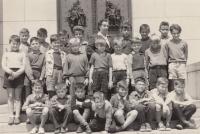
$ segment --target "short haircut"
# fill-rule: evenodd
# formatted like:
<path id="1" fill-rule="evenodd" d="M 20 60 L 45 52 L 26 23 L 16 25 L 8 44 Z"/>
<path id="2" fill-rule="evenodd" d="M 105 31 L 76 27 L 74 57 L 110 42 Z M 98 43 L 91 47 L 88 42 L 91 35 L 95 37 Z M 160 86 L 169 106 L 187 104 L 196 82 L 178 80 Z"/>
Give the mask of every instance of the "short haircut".
<path id="1" fill-rule="evenodd" d="M 86 87 L 84 83 L 76 83 L 74 86 L 75 92 L 77 89 L 81 89 L 85 91 L 85 87 Z"/>
<path id="2" fill-rule="evenodd" d="M 20 43 L 20 37 L 17 35 L 11 35 L 9 39 L 9 44 L 13 41 L 17 41 L 15 42 Z"/>
<path id="3" fill-rule="evenodd" d="M 55 86 L 55 91 L 62 90 L 63 90 L 67 91 L 67 87 L 65 83 L 57 83 Z"/>
<path id="4" fill-rule="evenodd" d="M 135 83 L 140 82 L 142 82 L 146 84 L 146 79 L 143 77 L 138 77 L 135 79 Z"/>
<path id="5" fill-rule="evenodd" d="M 127 80 L 122 80 L 117 83 L 117 88 L 122 87 L 127 90 L 128 90 L 128 85 L 126 81 Z"/>
<path id="6" fill-rule="evenodd" d="M 175 79 L 174 82 L 174 87 L 178 86 L 182 86 L 185 87 L 185 80 L 183 79 Z"/>
<path id="7" fill-rule="evenodd" d="M 43 85 L 41 81 L 40 80 L 36 80 L 35 82 L 31 84 L 31 86 L 33 89 L 36 85 L 37 86 L 43 87 Z M 42 87 L 42 89 L 43 89 L 43 88 Z"/>
<path id="8" fill-rule="evenodd" d="M 141 30 L 144 29 L 148 30 L 149 33 L 150 31 L 150 26 L 147 24 L 142 24 L 139 29 L 139 32 L 143 31 Z"/>
<path id="9" fill-rule="evenodd" d="M 73 33 L 76 31 L 81 31 L 84 35 L 84 27 L 82 26 L 74 26 L 73 29 Z"/>
<path id="10" fill-rule="evenodd" d="M 37 37 L 33 37 L 30 39 L 30 43 L 32 43 L 34 41 L 39 42 L 39 38 Z"/>
<path id="11" fill-rule="evenodd" d="M 50 36 L 50 43 L 57 42 L 61 41 L 60 40 L 59 35 L 58 34 L 54 34 Z"/>
<path id="12" fill-rule="evenodd" d="M 113 45 L 116 46 L 121 46 L 123 38 L 117 37 L 116 36 L 113 40 Z"/>
<path id="13" fill-rule="evenodd" d="M 22 28 L 19 33 L 20 34 L 28 34 L 29 36 L 29 30 L 26 28 Z"/>
<path id="14" fill-rule="evenodd" d="M 105 99 L 104 93 L 99 91 L 98 91 L 94 93 L 93 96 L 94 100 L 96 98 L 99 98 L 103 100 Z"/>
<path id="15" fill-rule="evenodd" d="M 98 23 L 98 30 L 100 30 L 100 28 L 103 22 L 108 22 L 109 24 L 109 20 L 107 19 L 101 19 Z"/>
<path id="16" fill-rule="evenodd" d="M 132 41 L 134 42 L 132 43 L 141 43 L 141 41 L 138 37 L 134 37 Z"/>
<path id="17" fill-rule="evenodd" d="M 105 39 L 102 38 L 104 37 L 98 36 L 95 38 L 95 46 L 96 48 L 98 44 L 102 44 L 102 45 L 106 46 L 106 42 Z"/>
<path id="18" fill-rule="evenodd" d="M 180 34 L 182 30 L 182 29 L 180 25 L 176 24 L 172 24 L 170 27 L 170 33 L 171 31 L 171 34 L 174 29 L 178 31 Z"/>
<path id="19" fill-rule="evenodd" d="M 59 34 L 62 35 L 68 35 L 68 34 L 67 30 L 64 29 L 60 31 Z"/>
<path id="20" fill-rule="evenodd" d="M 121 29 L 126 28 L 130 29 L 131 30 L 132 29 L 132 25 L 127 21 L 126 21 L 121 25 Z"/>
<path id="21" fill-rule="evenodd" d="M 157 80 L 156 86 L 157 85 L 164 84 L 168 84 L 168 79 L 165 77 L 159 77 Z"/>
<path id="22" fill-rule="evenodd" d="M 80 42 L 81 43 L 79 38 L 78 38 L 72 37 L 74 38 L 69 39 L 69 45 L 72 46 L 74 45 L 72 44 L 79 44 L 80 46 Z"/>
<path id="23" fill-rule="evenodd" d="M 44 28 L 39 28 L 37 32 L 37 36 L 46 36 L 47 38 L 47 30 Z"/>
<path id="24" fill-rule="evenodd" d="M 157 34 L 152 34 L 150 38 L 151 38 L 152 41 L 159 41 L 160 43 L 160 36 L 156 35 Z"/>
<path id="25" fill-rule="evenodd" d="M 159 28 L 160 30 L 161 26 L 168 26 L 169 28 L 169 23 L 166 21 L 162 21 L 160 24 Z"/>

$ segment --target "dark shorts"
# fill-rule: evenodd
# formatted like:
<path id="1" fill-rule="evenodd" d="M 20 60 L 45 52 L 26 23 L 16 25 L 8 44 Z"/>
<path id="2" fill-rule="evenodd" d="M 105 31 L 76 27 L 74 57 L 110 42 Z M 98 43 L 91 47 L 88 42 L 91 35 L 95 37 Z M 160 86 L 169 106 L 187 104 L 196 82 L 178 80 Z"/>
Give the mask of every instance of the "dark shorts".
<path id="1" fill-rule="evenodd" d="M 10 80 L 8 79 L 9 75 L 8 73 L 5 73 L 4 78 L 3 88 L 7 89 L 8 88 L 22 88 L 24 85 L 24 80 L 25 74 L 24 73 L 22 74 L 18 77 L 13 80 Z M 16 71 L 19 69 L 17 68 L 13 68 L 10 70 Z"/>
<path id="2" fill-rule="evenodd" d="M 90 124 L 89 124 L 92 131 L 95 132 L 104 131 L 105 127 L 106 119 L 98 117 L 95 117 L 95 118 L 91 120 Z"/>

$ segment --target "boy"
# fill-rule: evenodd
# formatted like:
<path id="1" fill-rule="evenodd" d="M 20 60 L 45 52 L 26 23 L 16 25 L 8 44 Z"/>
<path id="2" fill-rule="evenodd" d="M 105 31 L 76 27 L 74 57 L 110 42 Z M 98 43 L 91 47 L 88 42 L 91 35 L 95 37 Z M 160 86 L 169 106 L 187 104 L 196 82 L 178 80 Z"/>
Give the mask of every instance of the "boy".
<path id="1" fill-rule="evenodd" d="M 166 43 L 165 48 L 168 55 L 168 72 L 169 76 L 168 77 L 170 81 L 170 84 L 174 82 L 172 81 L 175 79 L 186 79 L 186 66 L 188 55 L 188 46 L 186 42 L 179 38 L 182 29 L 181 28 L 178 24 L 173 24 L 170 26 L 170 30 L 172 37 L 172 39 L 168 42 Z M 170 91 L 173 89 L 169 89 Z"/>
<path id="2" fill-rule="evenodd" d="M 67 89 L 65 83 L 59 83 L 55 85 L 56 95 L 51 98 L 50 103 L 50 108 L 49 113 L 53 121 L 55 128 L 54 134 L 65 133 L 67 131 L 66 124 L 67 126 L 69 116 L 71 113 L 71 96 L 69 95 L 67 95 Z"/>
<path id="3" fill-rule="evenodd" d="M 138 113 L 136 110 L 131 110 L 131 106 L 129 102 L 128 93 L 128 85 L 126 81 L 124 80 L 122 80 L 118 82 L 117 85 L 118 93 L 111 97 L 111 98 L 110 102 L 112 106 L 113 110 L 113 115 L 114 119 L 119 126 L 120 127 L 116 128 L 116 131 L 122 131 L 126 129 L 136 118 Z"/>
<path id="4" fill-rule="evenodd" d="M 62 72 L 66 57 L 66 53 L 61 50 L 60 49 L 60 43 L 59 36 L 56 34 L 52 35 L 51 34 L 50 40 L 52 47 L 51 49 L 46 52 L 45 57 L 45 68 L 41 75 L 40 80 L 42 80 L 46 75 L 46 81 L 47 91 L 50 98 L 55 94 L 54 88 L 56 83 L 58 83 L 62 82 Z"/>
<path id="5" fill-rule="evenodd" d="M 26 101 L 21 109 L 26 111 L 27 118 L 29 119 L 31 123 L 34 127 L 31 131 L 30 133 L 33 134 L 39 132 L 37 133 L 44 134 L 45 132 L 44 127 L 45 123 L 48 118 L 48 110 L 49 112 L 48 105 L 48 97 L 47 95 L 43 93 L 42 83 L 39 81 L 34 81 L 36 82 L 32 85 L 33 93 L 27 97 Z M 38 125 L 38 121 L 40 121 L 41 122 L 39 126 Z"/>
<path id="6" fill-rule="evenodd" d="M 60 42 L 61 40 L 61 45 L 60 49 L 62 50 L 67 54 L 71 53 L 70 52 L 70 48 L 68 44 L 69 35 L 68 34 L 66 30 L 62 30 L 59 32 Z"/>
<path id="7" fill-rule="evenodd" d="M 12 35 L 9 40 L 10 50 L 5 52 L 2 57 L 2 69 L 5 71 L 4 78 L 3 88 L 7 90 L 8 98 L 8 107 L 9 119 L 8 123 L 9 125 L 16 124 L 16 125 L 20 123 L 19 116 L 20 118 L 21 102 L 21 97 L 22 89 L 24 85 L 24 73 L 26 61 L 26 57 L 24 52 L 20 52 L 19 50 L 20 44 L 20 37 L 16 35 Z M 14 116 L 14 112 L 15 110 L 15 114 Z"/>
<path id="8" fill-rule="evenodd" d="M 167 42 L 168 42 L 170 38 L 168 34 L 169 32 L 169 23 L 165 21 L 163 21 L 160 23 L 159 30 L 159 31 L 161 34 L 160 40 L 161 38 L 160 43 L 163 48 Z"/>
<path id="9" fill-rule="evenodd" d="M 149 84 L 149 88 L 150 90 L 155 88 L 156 86 L 157 78 L 160 77 L 168 77 L 167 68 L 167 56 L 166 52 L 160 44 L 160 37 L 156 35 L 152 35 L 151 38 L 152 42 L 149 49 L 146 50 L 145 53 L 146 68 L 148 71 Z"/>
<path id="10" fill-rule="evenodd" d="M 97 51 L 92 54 L 90 61 L 91 66 L 90 71 L 89 79 L 89 83 L 92 84 L 92 88 L 93 92 L 99 91 L 103 92 L 106 99 L 108 99 L 108 88 L 111 88 L 112 86 L 112 61 L 111 56 L 110 54 L 105 52 L 106 44 L 105 40 L 101 38 L 97 38 L 95 42 L 95 43 L 97 50 Z"/>
<path id="11" fill-rule="evenodd" d="M 27 65 L 25 71 L 27 76 L 26 76 L 24 84 L 25 86 L 26 97 L 31 94 L 31 83 L 35 83 L 33 82 L 37 79 L 40 79 L 42 70 L 43 68 L 44 70 L 45 55 L 40 52 L 40 48 L 39 39 L 36 37 L 32 37 L 30 40 L 30 45 L 31 53 L 30 51 L 27 55 Z"/>
<path id="12" fill-rule="evenodd" d="M 148 75 L 146 70 L 145 67 L 145 59 L 144 54 L 142 54 L 139 50 L 141 49 L 141 45 L 142 45 L 140 40 L 137 38 L 136 37 L 133 41 L 134 44 L 132 46 L 133 51 L 132 53 L 128 55 L 128 78 L 132 79 L 131 80 L 131 84 L 133 87 L 134 83 L 134 79 L 139 78 L 137 77 L 142 77 L 146 79 L 147 82 L 147 75 Z"/>
<path id="13" fill-rule="evenodd" d="M 127 66 L 128 63 L 127 58 L 128 58 L 126 54 L 122 53 L 122 40 L 119 38 L 115 38 L 113 42 L 114 44 L 114 52 L 115 53 L 111 54 L 113 69 L 113 84 L 114 86 L 112 87 L 116 88 L 117 82 L 119 82 L 121 80 L 127 79 L 127 74 L 128 66 L 127 68 L 128 64 Z M 115 91 L 111 93 L 116 93 L 116 91 Z"/>
<path id="14" fill-rule="evenodd" d="M 163 131 L 165 130 L 168 131 L 170 130 L 170 124 L 172 113 L 172 107 L 169 103 L 168 106 L 165 102 L 168 94 L 168 79 L 164 77 L 159 77 L 157 80 L 156 88 L 152 90 L 151 90 L 153 98 L 155 99 L 156 107 L 156 120 L 158 124 L 158 130 Z M 163 116 L 166 120 L 166 124 L 164 127 L 163 121 L 162 123 L 161 119 Z"/>
<path id="15" fill-rule="evenodd" d="M 88 42 L 84 40 L 84 27 L 80 26 L 75 26 L 73 29 L 74 36 L 75 38 L 79 38 L 80 40 L 80 48 L 79 48 L 81 53 L 86 54 L 88 54 L 86 52 L 88 44 Z"/>
<path id="16" fill-rule="evenodd" d="M 191 96 L 184 91 L 185 85 L 185 80 L 183 79 L 178 79 L 174 81 L 174 91 L 172 91 L 168 94 L 166 102 L 166 104 L 168 104 L 172 103 L 174 113 L 176 117 L 178 117 L 179 122 L 180 120 L 180 124 L 177 124 L 176 127 L 178 129 L 183 129 L 183 127 L 188 127 L 192 129 L 196 128 L 196 126 L 195 122 L 191 119 L 192 115 L 196 112 L 196 105 L 193 104 L 193 100 L 192 100 Z"/>
<path id="17" fill-rule="evenodd" d="M 105 131 L 107 133 L 109 130 L 111 124 L 112 118 L 112 106 L 109 101 L 105 100 L 104 93 L 100 92 L 95 92 L 93 96 L 94 98 L 94 102 L 92 102 L 92 109 L 94 112 L 94 117 L 91 121 L 90 123 L 90 127 L 93 132 Z"/>
<path id="18" fill-rule="evenodd" d="M 29 51 L 29 45 L 28 40 L 30 36 L 29 34 L 29 30 L 26 28 L 22 28 L 20 32 L 19 31 L 20 41 L 20 47 L 19 49 L 22 53 L 23 51 L 26 55 Z"/>
<path id="19" fill-rule="evenodd" d="M 132 52 L 132 47 L 131 47 L 133 43 L 133 41 L 131 39 L 131 33 L 132 27 L 130 23 L 126 21 L 126 22 L 123 23 L 121 27 L 122 41 L 122 51 L 123 53 L 128 55 L 129 54 Z"/>
<path id="20" fill-rule="evenodd" d="M 88 83 L 88 71 L 89 73 L 88 61 L 86 55 L 80 52 L 79 50 L 80 46 L 80 42 L 79 38 L 73 38 L 69 40 L 69 44 L 71 49 L 71 53 L 66 56 L 66 59 L 63 70 L 63 78 L 64 78 L 67 85 L 68 87 L 70 84 L 70 94 L 73 98 L 74 94 L 74 85 L 77 83 L 84 83 L 86 86 Z"/>
<path id="21" fill-rule="evenodd" d="M 140 77 L 135 79 L 135 91 L 132 92 L 129 96 L 129 100 L 131 104 L 131 107 L 138 111 L 138 117 L 139 123 L 141 126 L 140 131 L 143 132 L 145 131 L 148 132 L 152 131 L 151 125 L 149 124 L 152 124 L 152 121 L 154 117 L 155 110 L 155 106 L 154 101 L 151 94 L 147 89 L 146 82 L 145 78 Z"/>
<path id="22" fill-rule="evenodd" d="M 91 102 L 91 100 L 87 98 L 86 94 L 85 85 L 82 83 L 76 83 L 75 88 L 75 95 L 72 99 L 72 103 L 71 104 L 72 110 L 74 117 L 75 121 L 79 123 L 80 125 L 77 130 L 77 133 L 82 133 L 85 129 L 86 133 L 91 133 L 91 130 L 88 124 L 88 122 L 87 122 L 90 116 Z"/>
<path id="23" fill-rule="evenodd" d="M 45 28 L 42 28 L 38 29 L 37 33 L 37 37 L 38 37 L 40 41 L 40 46 L 41 44 L 40 49 L 40 50 L 42 53 L 46 53 L 50 48 L 49 42 L 48 44 L 46 41 L 45 41 L 47 37 L 47 30 Z"/>
<path id="24" fill-rule="evenodd" d="M 148 24 L 142 24 L 140 27 L 139 31 L 141 36 L 141 45 L 142 45 L 139 52 L 143 54 L 144 54 L 146 50 L 150 47 L 151 41 L 150 36 L 149 38 L 150 28 Z"/>

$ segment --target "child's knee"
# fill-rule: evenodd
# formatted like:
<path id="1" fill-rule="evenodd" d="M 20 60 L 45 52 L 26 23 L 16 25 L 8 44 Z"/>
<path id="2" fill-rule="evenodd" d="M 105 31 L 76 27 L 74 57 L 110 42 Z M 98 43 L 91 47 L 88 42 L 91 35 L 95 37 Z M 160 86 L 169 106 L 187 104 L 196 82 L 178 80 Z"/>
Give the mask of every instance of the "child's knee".
<path id="1" fill-rule="evenodd" d="M 75 115 L 79 115 L 80 114 L 78 110 L 73 110 L 73 114 Z"/>
<path id="2" fill-rule="evenodd" d="M 189 106 L 192 111 L 196 111 L 196 105 L 194 104 L 190 104 Z"/>
<path id="3" fill-rule="evenodd" d="M 133 110 L 129 112 L 131 116 L 137 117 L 136 116 L 138 115 L 138 111 L 134 110 Z"/>
<path id="4" fill-rule="evenodd" d="M 48 114 L 49 110 L 49 108 L 48 107 L 44 107 L 42 111 L 43 116 L 44 115 Z"/>
<path id="5" fill-rule="evenodd" d="M 154 106 L 156 107 L 156 111 L 161 111 L 162 107 L 161 105 L 157 104 Z"/>
<path id="6" fill-rule="evenodd" d="M 27 116 L 32 115 L 32 109 L 31 108 L 27 108 L 26 111 Z"/>
<path id="7" fill-rule="evenodd" d="M 114 113 L 114 117 L 117 118 L 122 117 L 124 113 L 124 111 L 122 110 L 118 110 Z"/>

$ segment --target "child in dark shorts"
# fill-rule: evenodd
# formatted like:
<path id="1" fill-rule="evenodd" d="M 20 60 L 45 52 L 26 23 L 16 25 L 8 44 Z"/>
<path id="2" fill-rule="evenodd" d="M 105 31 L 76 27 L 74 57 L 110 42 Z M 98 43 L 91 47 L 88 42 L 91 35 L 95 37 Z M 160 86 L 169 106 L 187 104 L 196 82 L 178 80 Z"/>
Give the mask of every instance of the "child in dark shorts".
<path id="1" fill-rule="evenodd" d="M 19 124 L 20 122 L 19 118 L 20 114 L 21 106 L 21 94 L 24 83 L 24 79 L 25 61 L 25 57 L 26 59 L 25 53 L 19 51 L 20 41 L 20 40 L 19 36 L 15 35 L 12 35 L 9 40 L 9 43 L 11 47 L 11 50 L 7 52 L 4 53 L 2 59 L 2 69 L 5 71 L 3 88 L 7 89 L 8 97 L 8 107 L 9 119 L 8 124 L 10 125 L 15 124 Z M 15 111 L 15 116 L 14 113 L 14 101 L 16 110 Z"/>

